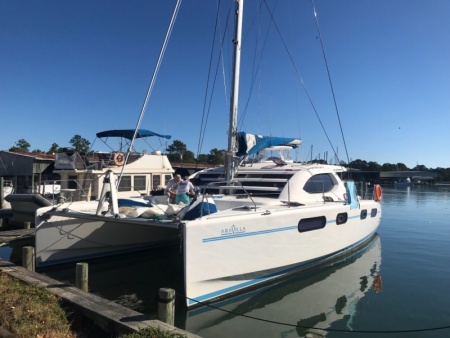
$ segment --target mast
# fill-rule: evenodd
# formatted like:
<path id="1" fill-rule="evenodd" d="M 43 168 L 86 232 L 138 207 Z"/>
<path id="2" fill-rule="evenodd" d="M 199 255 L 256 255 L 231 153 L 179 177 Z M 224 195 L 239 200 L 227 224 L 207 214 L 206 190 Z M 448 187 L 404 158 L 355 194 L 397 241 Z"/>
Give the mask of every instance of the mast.
<path id="1" fill-rule="evenodd" d="M 236 0 L 236 10 L 235 14 L 236 16 L 235 37 L 233 41 L 234 47 L 234 57 L 233 78 L 231 99 L 230 106 L 229 128 L 228 135 L 228 148 L 226 166 L 226 179 L 228 184 L 234 179 L 235 155 L 237 151 L 236 139 L 237 127 L 238 100 L 239 96 L 239 84 L 240 66 L 241 46 L 242 26 L 243 10 L 244 0 Z"/>

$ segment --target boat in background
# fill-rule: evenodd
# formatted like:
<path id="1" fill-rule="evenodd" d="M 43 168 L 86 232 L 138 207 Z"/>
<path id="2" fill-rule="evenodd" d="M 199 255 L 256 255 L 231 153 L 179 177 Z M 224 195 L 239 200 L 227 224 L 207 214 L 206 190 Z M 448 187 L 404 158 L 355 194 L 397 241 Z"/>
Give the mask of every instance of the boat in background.
<path id="1" fill-rule="evenodd" d="M 56 154 L 54 174 L 60 174 L 60 191 L 67 201 L 97 200 L 100 196 L 106 171 L 111 171 L 116 174 L 122 174 L 118 190 L 118 198 L 124 198 L 139 197 L 154 194 L 162 194 L 167 181 L 171 179 L 174 171 L 167 157 L 159 151 L 154 151 L 149 154 L 145 152 L 128 151 L 135 132 L 134 128 L 123 130 L 110 130 L 97 133 L 96 136 L 106 144 L 108 140 L 114 139 L 114 144 L 119 144 L 119 148 L 109 152 L 101 152 L 95 151 L 85 154 L 79 153 L 71 148 L 64 148 L 62 152 Z M 139 129 L 136 134 L 137 139 L 147 140 L 151 136 L 170 140 L 170 135 L 161 135 L 145 129 Z"/>
<path id="2" fill-rule="evenodd" d="M 410 177 L 405 177 L 407 178 L 402 178 L 399 180 L 394 182 L 394 185 L 397 187 L 409 187 L 414 186 L 414 182 L 412 181 Z"/>
<path id="3" fill-rule="evenodd" d="M 4 180 L 3 183 L 3 196 L 5 197 L 10 194 L 14 192 L 14 188 L 13 184 L 11 180 Z"/>
<path id="4" fill-rule="evenodd" d="M 242 184 L 242 189 L 236 189 L 231 193 L 236 194 L 251 194 L 254 196 L 261 196 L 277 198 L 288 180 L 292 177 L 295 171 L 301 170 L 304 166 L 293 161 L 292 151 L 301 144 L 301 139 L 297 138 L 288 138 L 272 137 L 250 134 L 243 132 L 237 133 L 236 142 L 238 150 L 236 154 L 239 158 L 234 179 Z M 214 194 L 216 198 L 223 196 L 230 193 L 228 189 L 223 189 L 222 186 L 226 186 L 226 169 L 223 165 L 199 171 L 190 176 L 191 181 L 204 192 Z M 341 166 L 337 170 L 344 170 Z M 221 180 L 223 184 L 218 184 Z"/>
<path id="5" fill-rule="evenodd" d="M 13 193 L 14 191 L 14 189 L 13 184 L 11 180 L 6 179 L 4 180 L 3 181 L 3 186 L 0 188 L 3 190 L 2 193 L 2 200 L 0 201 L 0 205 L 1 209 L 9 209 L 11 208 L 11 204 L 7 201 L 6 202 L 5 197 Z"/>

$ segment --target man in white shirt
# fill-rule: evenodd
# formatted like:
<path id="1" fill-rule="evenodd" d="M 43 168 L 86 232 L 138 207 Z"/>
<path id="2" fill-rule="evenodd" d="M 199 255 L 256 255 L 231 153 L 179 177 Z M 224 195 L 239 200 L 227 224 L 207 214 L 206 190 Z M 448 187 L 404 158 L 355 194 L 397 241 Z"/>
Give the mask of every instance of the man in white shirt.
<path id="1" fill-rule="evenodd" d="M 193 184 L 189 181 L 189 177 L 185 177 L 184 180 L 179 183 L 178 186 L 176 194 L 176 204 L 178 204 L 181 202 L 187 205 L 190 203 L 189 195 L 194 197 L 195 193 Z"/>
<path id="2" fill-rule="evenodd" d="M 180 175 L 178 174 L 176 174 L 173 178 L 169 180 L 165 189 L 165 194 L 168 195 L 169 199 L 169 203 L 174 204 L 176 200 L 177 189 L 178 185 L 182 180 Z"/>

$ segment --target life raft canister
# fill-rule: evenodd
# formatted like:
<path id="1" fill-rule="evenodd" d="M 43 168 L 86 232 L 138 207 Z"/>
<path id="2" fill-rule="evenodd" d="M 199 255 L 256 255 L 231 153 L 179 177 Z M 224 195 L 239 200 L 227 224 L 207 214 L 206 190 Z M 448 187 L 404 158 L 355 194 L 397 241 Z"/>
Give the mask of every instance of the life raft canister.
<path id="1" fill-rule="evenodd" d="M 117 152 L 116 154 L 115 152 L 114 158 L 114 162 L 117 166 L 121 166 L 123 165 L 125 161 L 125 157 L 123 153 L 121 152 Z"/>
<path id="2" fill-rule="evenodd" d="M 382 190 L 380 185 L 378 184 L 377 183 L 374 187 L 374 191 L 373 193 L 375 202 L 376 200 L 377 202 L 382 200 Z"/>

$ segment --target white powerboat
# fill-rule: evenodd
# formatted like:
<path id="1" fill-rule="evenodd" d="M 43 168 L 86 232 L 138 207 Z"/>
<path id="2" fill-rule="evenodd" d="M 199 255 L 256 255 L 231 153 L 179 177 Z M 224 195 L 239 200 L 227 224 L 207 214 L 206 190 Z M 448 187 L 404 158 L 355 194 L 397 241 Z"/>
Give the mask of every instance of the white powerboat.
<path id="1" fill-rule="evenodd" d="M 61 192 L 67 201 L 95 200 L 99 198 L 103 184 L 103 180 L 107 171 L 111 171 L 117 174 L 122 174 L 118 190 L 118 198 L 138 197 L 156 192 L 160 192 L 173 175 L 174 171 L 166 155 L 156 150 L 151 153 L 131 151 L 127 152 L 133 137 L 144 140 L 150 137 L 156 137 L 170 140 L 170 135 L 163 135 L 144 129 L 135 130 L 131 129 L 122 129 L 120 130 L 109 130 L 97 133 L 96 136 L 106 144 L 108 140 L 115 140 L 114 144 L 120 144 L 119 149 L 107 152 L 92 151 L 86 154 L 77 153 L 73 148 L 65 148 L 60 152 L 56 154 L 54 174 L 59 174 L 60 178 L 58 182 L 58 192 Z M 53 185 L 47 187 L 51 189 Z"/>

